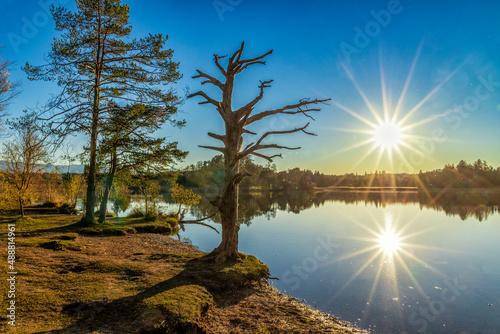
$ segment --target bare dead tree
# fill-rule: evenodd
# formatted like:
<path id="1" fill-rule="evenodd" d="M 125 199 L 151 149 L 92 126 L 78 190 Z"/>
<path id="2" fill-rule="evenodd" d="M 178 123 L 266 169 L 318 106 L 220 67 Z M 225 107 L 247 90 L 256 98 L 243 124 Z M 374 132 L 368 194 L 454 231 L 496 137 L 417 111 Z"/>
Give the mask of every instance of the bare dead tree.
<path id="1" fill-rule="evenodd" d="M 14 130 L 14 138 L 4 144 L 3 155 L 6 166 L 6 173 L 8 182 L 13 186 L 15 199 L 19 204 L 20 215 L 24 218 L 24 204 L 28 202 L 33 196 L 34 191 L 33 187 L 36 181 L 37 175 L 41 175 L 45 168 L 45 164 L 48 160 L 50 151 L 48 139 L 40 130 L 36 123 L 36 117 L 32 114 L 27 114 L 19 119 L 15 122 L 9 122 L 12 130 Z"/>
<path id="2" fill-rule="evenodd" d="M 214 106 L 225 123 L 225 135 L 208 133 L 209 137 L 222 141 L 223 147 L 207 146 L 199 146 L 220 152 L 224 155 L 225 172 L 222 193 L 213 203 L 219 210 L 221 216 L 222 230 L 222 240 L 219 246 L 209 254 L 218 262 L 224 262 L 230 259 L 238 258 L 238 234 L 239 230 L 238 219 L 238 185 L 247 174 L 239 171 L 239 160 L 251 155 L 271 161 L 276 157 L 281 157 L 281 154 L 269 154 L 262 152 L 269 149 L 276 149 L 297 150 L 301 147 L 292 147 L 265 142 L 270 136 L 297 133 L 301 132 L 308 135 L 315 135 L 307 130 L 309 124 L 293 129 L 278 131 L 267 131 L 261 136 L 244 147 L 244 135 L 257 136 L 255 132 L 250 131 L 246 127 L 274 115 L 296 115 L 301 114 L 312 119 L 308 113 L 321 110 L 316 105 L 329 101 L 331 99 L 302 99 L 295 103 L 279 108 L 253 113 L 255 106 L 264 96 L 264 89 L 270 87 L 273 80 L 260 81 L 259 94 L 251 101 L 237 110 L 232 109 L 233 95 L 235 76 L 252 65 L 266 64 L 265 58 L 274 51 L 271 50 L 260 56 L 248 59 L 242 59 L 244 44 L 228 59 L 227 65 L 223 67 L 220 61 L 228 56 L 214 55 L 213 61 L 224 78 L 222 81 L 197 69 L 198 74 L 192 77 L 203 79 L 202 84 L 210 84 L 218 88 L 222 93 L 222 100 L 218 101 L 202 91 L 195 92 L 187 97 L 201 96 L 204 100 L 198 104 L 210 104 Z"/>
<path id="3" fill-rule="evenodd" d="M 18 88 L 19 86 L 19 82 L 12 82 L 10 79 L 10 75 L 9 68 L 12 62 L 6 61 L 2 61 L 0 57 L 0 129 L 2 124 L 1 119 L 6 116 L 5 111 L 6 107 L 9 103 L 19 92 Z"/>

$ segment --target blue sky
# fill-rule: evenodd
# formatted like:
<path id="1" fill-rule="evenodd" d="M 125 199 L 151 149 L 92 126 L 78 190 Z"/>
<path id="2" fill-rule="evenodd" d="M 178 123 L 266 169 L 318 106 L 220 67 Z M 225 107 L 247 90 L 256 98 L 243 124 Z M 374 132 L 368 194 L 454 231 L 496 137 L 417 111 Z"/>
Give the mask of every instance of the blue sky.
<path id="1" fill-rule="evenodd" d="M 275 79 L 256 111 L 278 107 L 305 98 L 331 98 L 334 102 L 322 107 L 322 111 L 313 115 L 316 120 L 309 126 L 318 136 L 295 135 L 274 139 L 280 143 L 303 146 L 301 151 L 284 152 L 284 159 L 275 160 L 279 169 L 298 167 L 330 173 L 385 171 L 414 171 L 440 168 L 446 163 L 483 159 L 495 166 L 500 166 L 500 130 L 500 38 L 498 22 L 500 6 L 497 2 L 445 1 L 279 1 L 241 0 L 199 1 L 132 1 L 124 1 L 131 7 L 130 16 L 134 37 L 151 33 L 169 34 L 167 46 L 173 48 L 184 78 L 174 87 L 181 93 L 188 87 L 191 93 L 201 88 L 199 80 L 191 79 L 197 68 L 213 75 L 218 73 L 212 59 L 214 53 L 222 55 L 234 52 L 244 40 L 246 44 L 245 56 L 253 57 L 274 49 L 265 66 L 255 66 L 238 76 L 235 94 L 235 107 L 256 96 L 259 80 Z M 11 77 L 23 82 L 23 93 L 8 107 L 12 117 L 19 115 L 21 110 L 45 103 L 50 95 L 59 92 L 58 86 L 41 82 L 29 82 L 19 68 L 27 61 L 33 64 L 42 64 L 55 32 L 52 20 L 44 10 L 46 1 L 25 1 L 1 0 L 0 8 L 5 14 L 0 26 L 1 57 L 16 61 Z M 196 147 L 205 144 L 218 144 L 207 136 L 207 131 L 222 133 L 222 122 L 216 111 L 206 105 L 198 106 L 199 100 L 189 100 L 179 109 L 188 126 L 181 130 L 165 127 L 159 134 L 180 142 L 180 147 L 191 152 L 184 165 L 212 157 L 214 152 Z M 413 63 L 414 67 L 397 119 L 401 120 L 412 110 L 401 126 L 409 126 L 402 133 L 403 139 L 391 149 L 372 148 L 377 142 L 372 134 L 358 132 L 371 129 L 367 122 L 377 123 L 375 114 L 384 119 L 384 104 L 390 119 L 404 90 Z M 308 120 L 302 117 L 277 117 L 254 127 L 254 131 L 277 130 L 305 124 Z M 72 0 L 59 0 L 52 2 L 73 8 Z M 81 148 L 83 137 L 71 140 L 77 149 Z M 385 99 L 382 93 L 381 72 L 385 80 Z M 358 118 L 343 110 L 340 106 L 355 112 Z M 365 100 L 349 77 L 349 71 Z M 413 62 L 419 49 L 418 60 Z"/>

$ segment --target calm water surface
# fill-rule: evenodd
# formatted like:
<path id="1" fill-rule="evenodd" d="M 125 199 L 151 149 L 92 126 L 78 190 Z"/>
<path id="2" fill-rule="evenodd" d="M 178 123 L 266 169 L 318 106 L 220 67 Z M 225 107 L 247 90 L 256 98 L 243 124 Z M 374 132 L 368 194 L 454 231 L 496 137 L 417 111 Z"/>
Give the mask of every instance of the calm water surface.
<path id="1" fill-rule="evenodd" d="M 452 204 L 423 203 L 404 195 L 398 199 L 387 201 L 354 198 L 350 194 L 313 203 L 310 198 L 307 204 L 288 201 L 269 205 L 249 196 L 242 201 L 254 202 L 261 208 L 247 218 L 240 231 L 240 251 L 256 256 L 270 267 L 271 274 L 280 279 L 272 282 L 278 289 L 305 301 L 313 306 L 378 333 L 475 333 L 491 334 L 500 333 L 500 219 L 497 206 L 472 204 L 468 206 L 455 198 Z M 181 235 L 203 251 L 210 251 L 220 243 L 220 236 L 205 227 L 190 224 Z"/>

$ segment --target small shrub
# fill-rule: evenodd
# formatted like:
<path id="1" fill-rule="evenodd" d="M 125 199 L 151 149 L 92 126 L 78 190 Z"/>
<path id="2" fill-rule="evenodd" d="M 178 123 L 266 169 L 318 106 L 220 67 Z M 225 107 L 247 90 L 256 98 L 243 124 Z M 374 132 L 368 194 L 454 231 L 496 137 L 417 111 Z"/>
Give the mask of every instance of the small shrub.
<path id="1" fill-rule="evenodd" d="M 262 327 L 259 325 L 257 329 L 257 333 L 256 331 L 255 334 L 271 334 L 271 332 L 266 327 Z"/>
<path id="2" fill-rule="evenodd" d="M 144 213 L 142 211 L 139 207 L 136 207 L 132 209 L 129 215 L 129 218 L 140 218 L 144 217 Z"/>
<path id="3" fill-rule="evenodd" d="M 178 219 L 171 217 L 167 218 L 166 218 L 162 221 L 166 224 L 172 229 L 173 229 L 177 228 L 178 224 Z"/>
<path id="4" fill-rule="evenodd" d="M 163 217 L 166 218 L 174 218 L 178 220 L 179 219 L 179 215 L 175 212 L 171 211 L 173 212 L 170 212 L 166 214 L 162 214 Z"/>
<path id="5" fill-rule="evenodd" d="M 77 213 L 76 206 L 77 205 L 73 204 L 65 202 L 66 203 L 61 204 L 58 208 L 60 214 L 75 214 Z"/>
<path id="6" fill-rule="evenodd" d="M 48 201 L 44 203 L 38 206 L 38 207 L 45 208 L 54 208 L 58 207 L 58 203 L 49 201 Z"/>
<path id="7" fill-rule="evenodd" d="M 145 214 L 144 217 L 146 221 L 156 221 L 158 217 L 158 214 L 153 212 L 149 212 Z"/>

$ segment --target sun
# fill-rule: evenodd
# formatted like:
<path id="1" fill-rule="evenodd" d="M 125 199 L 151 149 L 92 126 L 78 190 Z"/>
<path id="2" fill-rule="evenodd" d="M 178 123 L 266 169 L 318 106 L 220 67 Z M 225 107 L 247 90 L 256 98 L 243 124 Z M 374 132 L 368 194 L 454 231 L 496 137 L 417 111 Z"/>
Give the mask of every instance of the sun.
<path id="1" fill-rule="evenodd" d="M 374 169 L 378 169 L 381 162 L 387 165 L 390 170 L 413 171 L 415 167 L 411 159 L 411 154 L 422 155 L 419 145 L 425 140 L 431 140 L 433 138 L 417 134 L 419 133 L 413 129 L 440 118 L 443 114 L 436 113 L 429 115 L 423 114 L 423 107 L 458 71 L 462 65 L 454 70 L 431 90 L 419 101 L 413 105 L 408 105 L 405 101 L 406 96 L 410 91 L 410 85 L 423 44 L 421 43 L 416 53 L 407 77 L 397 99 L 392 99 L 391 91 L 387 89 L 382 57 L 380 54 L 380 79 L 381 97 L 379 102 L 371 102 L 345 63 L 340 64 L 344 71 L 365 103 L 367 111 L 352 110 L 333 99 L 332 104 L 349 114 L 361 122 L 362 127 L 358 127 L 353 129 L 339 128 L 337 130 L 354 133 L 352 145 L 340 149 L 331 155 L 334 155 L 357 149 L 366 148 L 365 152 L 359 158 L 350 168 L 355 169 L 370 157 L 375 156 Z M 433 160 L 432 156 L 425 156 L 426 159 Z M 368 186 L 372 186 L 373 177 Z M 384 156 L 386 161 L 381 161 Z"/>
<path id="2" fill-rule="evenodd" d="M 387 121 L 382 123 L 381 123 L 372 131 L 373 139 L 374 143 L 383 150 L 387 150 L 398 149 L 400 145 L 404 143 L 404 135 L 402 127 L 394 122 Z"/>

